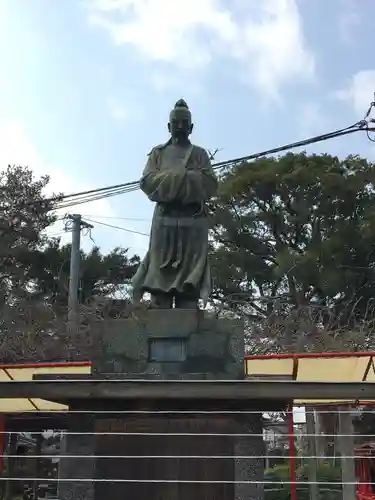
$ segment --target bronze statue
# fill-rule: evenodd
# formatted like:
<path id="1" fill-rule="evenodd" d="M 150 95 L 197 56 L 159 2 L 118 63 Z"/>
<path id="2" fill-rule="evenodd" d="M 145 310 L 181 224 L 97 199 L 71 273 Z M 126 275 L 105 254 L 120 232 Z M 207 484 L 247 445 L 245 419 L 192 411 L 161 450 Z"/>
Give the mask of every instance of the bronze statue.
<path id="1" fill-rule="evenodd" d="M 166 143 L 152 148 L 140 182 L 140 187 L 150 200 L 156 203 L 151 230 L 149 249 L 133 280 L 133 299 L 138 302 L 145 292 L 151 293 L 153 307 L 168 309 L 173 307 L 185 309 L 197 309 L 199 297 L 206 301 L 211 291 L 211 278 L 208 260 L 208 220 L 206 203 L 217 191 L 217 181 L 206 150 L 191 143 L 189 137 L 193 129 L 190 110 L 184 100 L 179 100 L 171 111 L 168 126 L 171 137 Z"/>

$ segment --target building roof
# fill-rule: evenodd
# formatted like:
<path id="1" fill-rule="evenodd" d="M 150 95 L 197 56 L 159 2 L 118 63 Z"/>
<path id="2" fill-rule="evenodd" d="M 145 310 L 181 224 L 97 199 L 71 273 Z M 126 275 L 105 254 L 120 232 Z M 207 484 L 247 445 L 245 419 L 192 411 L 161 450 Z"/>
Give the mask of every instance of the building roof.
<path id="1" fill-rule="evenodd" d="M 245 361 L 246 365 L 245 369 L 248 377 L 286 379 L 306 382 L 375 382 L 375 352 L 348 352 L 346 353 L 310 353 L 255 355 L 249 355 L 245 356 Z M 346 403 L 352 401 L 342 400 L 332 400 L 320 399 L 318 400 L 295 400 L 294 404 L 309 404 L 330 403 L 337 404 L 341 402 Z"/>
<path id="2" fill-rule="evenodd" d="M 1 388 L 1 382 L 18 381 L 31 381 L 35 375 L 66 375 L 71 374 L 80 375 L 90 373 L 91 367 L 91 362 L 85 360 L 84 362 L 58 363 L 47 363 L 0 365 L 0 390 Z M 67 409 L 66 406 L 49 401 L 31 398 L 30 399 L 22 398 L 0 398 L 0 412 L 12 413 L 17 412 L 42 411 L 63 411 Z"/>
<path id="3" fill-rule="evenodd" d="M 375 382 L 375 352 L 360 352 L 356 353 L 318 353 L 251 355 L 245 356 L 245 371 L 249 379 L 279 380 L 305 382 Z M 1 382 L 20 381 L 32 381 L 35 375 L 82 375 L 89 374 L 91 369 L 91 361 L 82 362 L 0 365 L 0 394 L 1 392 Z M 67 406 L 42 399 L 28 398 L 0 398 L 0 412 L 10 413 L 19 412 L 46 411 L 65 411 Z M 294 404 L 334 404 L 354 402 L 356 400 L 328 399 L 316 399 L 312 400 L 302 399 L 296 399 Z"/>

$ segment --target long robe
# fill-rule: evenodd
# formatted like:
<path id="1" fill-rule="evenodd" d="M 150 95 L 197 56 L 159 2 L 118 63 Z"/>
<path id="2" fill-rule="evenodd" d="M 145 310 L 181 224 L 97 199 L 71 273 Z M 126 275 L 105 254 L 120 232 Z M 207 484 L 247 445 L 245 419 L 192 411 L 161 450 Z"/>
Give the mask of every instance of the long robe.
<path id="1" fill-rule="evenodd" d="M 205 202 L 215 194 L 217 189 L 217 181 L 207 153 L 203 148 L 191 144 L 184 147 L 169 143 L 153 148 L 150 154 L 140 182 L 141 188 L 151 201 L 156 202 L 153 218 L 148 252 L 133 279 L 133 294 L 136 301 L 146 292 L 154 293 L 185 294 L 201 298 L 206 301 L 211 291 L 211 278 L 208 260 L 208 220 Z"/>

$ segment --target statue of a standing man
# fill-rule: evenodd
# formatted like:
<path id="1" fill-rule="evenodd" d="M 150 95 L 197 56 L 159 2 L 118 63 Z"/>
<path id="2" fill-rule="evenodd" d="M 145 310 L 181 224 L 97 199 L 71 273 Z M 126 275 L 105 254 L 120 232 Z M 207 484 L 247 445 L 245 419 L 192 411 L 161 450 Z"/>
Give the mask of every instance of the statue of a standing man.
<path id="1" fill-rule="evenodd" d="M 151 230 L 149 249 L 133 280 L 133 292 L 135 301 L 139 300 L 146 291 L 151 294 L 153 307 L 168 309 L 173 307 L 185 309 L 194 309 L 198 307 L 198 298 L 206 301 L 211 291 L 211 278 L 208 260 L 208 221 L 206 203 L 217 191 L 217 181 L 206 150 L 191 143 L 189 137 L 193 129 L 190 110 L 184 100 L 179 100 L 171 112 L 168 127 L 171 137 L 167 143 L 154 147 L 151 151 L 140 182 L 140 187 L 150 200 L 156 203 Z"/>

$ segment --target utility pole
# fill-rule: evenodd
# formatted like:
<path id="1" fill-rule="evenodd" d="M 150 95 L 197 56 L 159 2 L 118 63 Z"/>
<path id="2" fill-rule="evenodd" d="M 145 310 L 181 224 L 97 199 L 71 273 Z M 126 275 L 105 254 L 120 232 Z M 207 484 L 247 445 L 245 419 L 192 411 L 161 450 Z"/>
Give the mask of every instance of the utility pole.
<path id="1" fill-rule="evenodd" d="M 81 215 L 77 214 L 73 214 L 66 217 L 72 222 L 72 242 L 71 249 L 70 272 L 69 286 L 68 303 L 68 320 L 70 329 L 77 329 L 79 324 L 79 299 L 78 295 L 80 272 L 80 246 L 81 228 L 84 227 L 89 229 L 93 228 L 93 226 L 83 221 Z"/>

